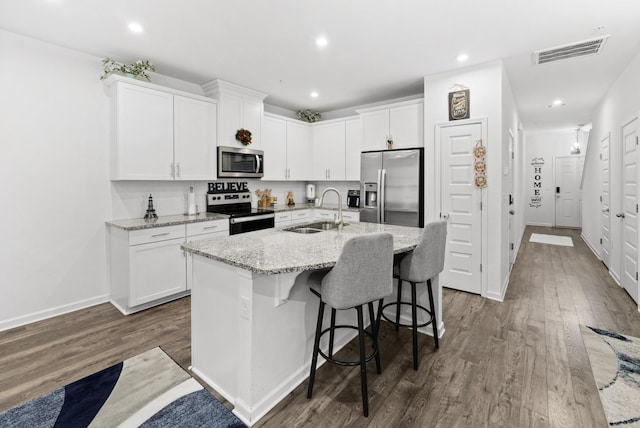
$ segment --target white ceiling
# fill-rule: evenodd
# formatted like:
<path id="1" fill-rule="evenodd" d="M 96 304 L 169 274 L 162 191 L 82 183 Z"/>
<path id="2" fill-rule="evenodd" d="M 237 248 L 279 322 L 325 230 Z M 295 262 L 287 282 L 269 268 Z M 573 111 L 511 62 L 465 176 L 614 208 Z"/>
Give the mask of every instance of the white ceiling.
<path id="1" fill-rule="evenodd" d="M 640 1 L 634 0 L 483 0 L 434 1 L 430 0 L 182 0 L 0 0 L 0 28 L 99 56 L 129 62 L 145 58 L 156 64 L 157 72 L 200 84 L 219 78 L 267 93 L 267 103 L 292 110 L 307 108 L 322 112 L 421 93 L 425 76 L 503 58 L 523 124 L 527 130 L 565 128 L 591 121 L 590 114 L 609 87 L 640 48 Z M 537 66 L 532 65 L 532 51 L 583 40 L 605 34 L 611 35 L 600 55 Z M 137 21 L 146 28 L 143 34 L 132 34 L 127 28 L 129 21 Z M 327 36 L 330 44 L 323 49 L 315 46 L 315 37 Z M 546 107 L 556 98 L 564 99 L 566 106 L 550 109 Z M 456 55 L 467 52 L 470 59 L 463 65 L 457 63 Z M 313 100 L 309 95 L 313 89 L 321 95 Z"/>

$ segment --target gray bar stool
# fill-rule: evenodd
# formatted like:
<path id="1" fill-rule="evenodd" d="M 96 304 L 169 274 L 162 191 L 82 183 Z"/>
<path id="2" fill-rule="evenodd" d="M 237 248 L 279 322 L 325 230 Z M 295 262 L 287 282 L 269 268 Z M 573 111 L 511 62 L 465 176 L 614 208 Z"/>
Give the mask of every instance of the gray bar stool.
<path id="1" fill-rule="evenodd" d="M 360 365 L 363 410 L 364 416 L 368 416 L 368 401 L 366 363 L 375 358 L 377 371 L 381 373 L 380 361 L 377 338 L 377 324 L 373 308 L 373 301 L 379 301 L 378 310 L 382 309 L 382 299 L 393 292 L 393 236 L 388 233 L 375 233 L 352 237 L 345 242 L 341 255 L 333 268 L 312 272 L 309 278 L 310 290 L 319 297 L 320 301 L 308 387 L 307 397 L 311 398 L 312 394 L 318 355 L 335 364 L 347 366 Z M 358 329 L 359 353 L 359 360 L 353 361 L 339 360 L 333 357 L 333 347 L 334 331 L 339 328 Z M 356 308 L 358 326 L 335 325 L 335 310 L 351 309 Z M 330 328 L 322 329 L 325 305 L 329 305 L 332 310 Z M 320 337 L 329 331 L 330 335 L 328 356 L 320 348 Z M 363 309 L 364 304 L 368 305 L 371 328 L 371 333 L 364 330 Z M 369 336 L 373 344 L 373 351 L 369 356 L 365 356 L 365 335 Z"/>
<path id="2" fill-rule="evenodd" d="M 413 334 L 413 362 L 414 370 L 418 369 L 418 328 L 431 324 L 433 329 L 435 348 L 439 348 L 436 316 L 431 279 L 438 275 L 444 268 L 445 249 L 446 243 L 447 225 L 446 221 L 437 221 L 426 225 L 420 242 L 413 251 L 400 260 L 394 267 L 394 278 L 398 278 L 397 301 L 383 305 L 383 309 L 392 306 L 396 307 L 395 320 L 391 320 L 382 311 L 378 312 L 386 320 L 395 324 L 396 330 L 401 326 L 411 327 Z M 426 282 L 430 303 L 429 309 L 417 304 L 416 293 L 416 284 Z M 400 323 L 400 313 L 401 305 L 411 305 L 412 321 L 411 325 Z M 404 280 L 411 284 L 411 302 L 402 302 L 402 286 Z M 417 324 L 417 309 L 423 310 L 428 316 L 428 320 L 421 324 Z"/>

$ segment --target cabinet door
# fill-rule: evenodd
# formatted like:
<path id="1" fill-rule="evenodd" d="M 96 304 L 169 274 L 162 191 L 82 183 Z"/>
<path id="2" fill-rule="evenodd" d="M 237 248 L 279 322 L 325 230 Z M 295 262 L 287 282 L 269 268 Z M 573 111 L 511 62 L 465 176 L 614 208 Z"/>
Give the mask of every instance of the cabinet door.
<path id="1" fill-rule="evenodd" d="M 345 126 L 345 132 L 346 136 L 345 143 L 346 150 L 345 163 L 345 179 L 348 181 L 360 181 L 360 160 L 362 148 L 362 127 L 360 119 L 346 121 Z"/>
<path id="2" fill-rule="evenodd" d="M 264 173 L 263 180 L 286 180 L 287 166 L 286 160 L 287 156 L 287 146 L 286 121 L 269 117 L 263 117 L 263 123 L 262 142 L 265 156 Z"/>
<path id="3" fill-rule="evenodd" d="M 423 130 L 423 103 L 396 107 L 390 109 L 389 116 L 390 135 L 392 135 L 394 143 L 393 146 L 394 149 L 420 147 L 424 147 Z"/>
<path id="4" fill-rule="evenodd" d="M 132 307 L 178 293 L 186 290 L 186 268 L 185 253 L 179 248 L 184 242 L 184 238 L 168 240 L 132 246 L 129 249 L 130 255 L 131 271 L 130 292 L 128 306 Z"/>
<path id="5" fill-rule="evenodd" d="M 344 180 L 345 176 L 345 121 L 312 126 L 313 154 L 313 180 Z"/>
<path id="6" fill-rule="evenodd" d="M 119 82 L 117 83 L 115 132 L 116 138 L 112 162 L 112 180 L 173 180 L 173 95 L 150 89 Z"/>
<path id="7" fill-rule="evenodd" d="M 216 104 L 180 96 L 174 96 L 174 132 L 175 174 L 176 180 L 206 180 L 216 178 L 216 122 L 217 108 Z"/>
<path id="8" fill-rule="evenodd" d="M 348 211 L 343 211 L 343 218 L 346 223 L 354 223 L 359 222 L 359 214 L 358 212 Z"/>
<path id="9" fill-rule="evenodd" d="M 243 103 L 243 121 L 241 127 L 249 130 L 252 134 L 252 142 L 249 148 L 262 149 L 262 133 L 261 133 L 263 114 L 263 101 L 256 101 L 244 98 Z M 235 139 L 235 132 L 234 137 Z"/>
<path id="10" fill-rule="evenodd" d="M 242 144 L 235 139 L 235 135 L 238 129 L 243 128 L 243 98 L 233 94 L 226 94 L 220 97 L 219 102 L 218 134 L 217 145 L 222 146 L 240 147 Z M 253 133 L 254 129 L 248 129 Z"/>
<path id="11" fill-rule="evenodd" d="M 309 180 L 311 176 L 312 148 L 310 138 L 310 130 L 308 125 L 287 122 L 287 167 L 288 173 L 287 178 L 290 180 Z"/>
<path id="12" fill-rule="evenodd" d="M 337 211 L 331 210 L 314 209 L 314 218 L 318 220 L 322 220 L 333 221 L 337 215 Z"/>
<path id="13" fill-rule="evenodd" d="M 389 133 L 389 109 L 383 109 L 381 110 L 364 113 L 361 116 L 363 135 L 363 150 L 381 150 L 386 149 L 386 140 Z"/>

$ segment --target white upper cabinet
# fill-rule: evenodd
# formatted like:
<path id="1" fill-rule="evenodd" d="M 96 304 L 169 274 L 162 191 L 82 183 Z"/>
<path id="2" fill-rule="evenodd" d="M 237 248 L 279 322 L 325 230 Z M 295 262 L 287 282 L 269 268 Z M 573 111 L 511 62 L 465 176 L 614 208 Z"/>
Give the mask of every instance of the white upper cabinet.
<path id="1" fill-rule="evenodd" d="M 262 137 L 263 149 L 265 153 L 264 175 L 263 180 L 282 180 L 286 179 L 287 173 L 287 125 L 285 120 L 264 116 L 262 124 Z"/>
<path id="2" fill-rule="evenodd" d="M 360 166 L 362 146 L 362 128 L 361 119 L 345 120 L 345 136 L 346 134 L 345 145 L 346 150 L 345 157 L 345 179 L 348 181 L 360 181 Z"/>
<path id="3" fill-rule="evenodd" d="M 387 139 L 391 138 L 393 142 L 393 149 L 424 147 L 423 112 L 423 100 L 419 99 L 387 105 L 358 110 L 361 116 L 362 124 L 363 141 L 362 151 L 387 149 Z"/>
<path id="4" fill-rule="evenodd" d="M 309 125 L 287 121 L 287 179 L 300 181 L 309 180 L 311 167 L 313 163 L 312 154 L 310 129 Z"/>
<path id="5" fill-rule="evenodd" d="M 179 96 L 174 96 L 174 144 L 175 176 L 176 180 L 207 180 L 216 177 L 216 124 L 217 108 L 216 104 L 195 99 Z"/>
<path id="6" fill-rule="evenodd" d="M 312 180 L 345 180 L 345 120 L 323 124 L 315 124 L 311 127 L 312 137 L 313 157 Z"/>
<path id="7" fill-rule="evenodd" d="M 236 131 L 242 128 L 249 130 L 252 134 L 252 142 L 249 148 L 256 149 L 262 149 L 262 121 L 264 109 L 263 101 L 267 94 L 262 93 L 217 79 L 204 85 L 203 89 L 206 95 L 218 100 L 219 115 L 218 126 L 218 146 L 244 147 L 244 145 L 235 139 Z"/>
<path id="8" fill-rule="evenodd" d="M 213 100 L 112 74 L 104 83 L 109 87 L 112 102 L 111 139 L 111 180 L 156 180 L 215 179 L 216 145 L 216 104 Z"/>

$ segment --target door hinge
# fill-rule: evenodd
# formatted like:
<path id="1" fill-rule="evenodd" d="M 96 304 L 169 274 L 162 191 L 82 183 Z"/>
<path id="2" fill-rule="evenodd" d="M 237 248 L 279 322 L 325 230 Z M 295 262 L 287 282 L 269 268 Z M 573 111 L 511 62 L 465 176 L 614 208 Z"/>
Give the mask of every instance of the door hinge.
<path id="1" fill-rule="evenodd" d="M 602 196 L 599 197 L 600 202 L 602 202 Z"/>
<path id="2" fill-rule="evenodd" d="M 515 159 L 514 156 L 514 152 L 511 152 L 511 159 Z"/>
<path id="3" fill-rule="evenodd" d="M 603 240 L 601 237 L 600 239 L 600 243 L 602 246 L 603 242 Z"/>
<path id="4" fill-rule="evenodd" d="M 636 145 L 638 145 L 639 141 L 639 136 L 636 136 Z"/>
<path id="5" fill-rule="evenodd" d="M 513 250 L 514 250 L 514 243 L 510 243 L 510 249 Z"/>
<path id="6" fill-rule="evenodd" d="M 602 157 L 602 153 L 599 154 L 599 159 L 602 160 L 603 158 Z"/>
<path id="7" fill-rule="evenodd" d="M 480 209 L 482 212 L 483 208 L 483 202 L 480 202 Z"/>
<path id="8" fill-rule="evenodd" d="M 480 272 L 482 272 L 483 267 L 481 263 L 480 266 Z"/>
<path id="9" fill-rule="evenodd" d="M 638 272 L 636 272 L 636 281 L 638 281 Z"/>
<path id="10" fill-rule="evenodd" d="M 636 206 L 636 213 L 639 213 L 639 210 L 638 212 L 639 208 L 637 203 Z"/>

